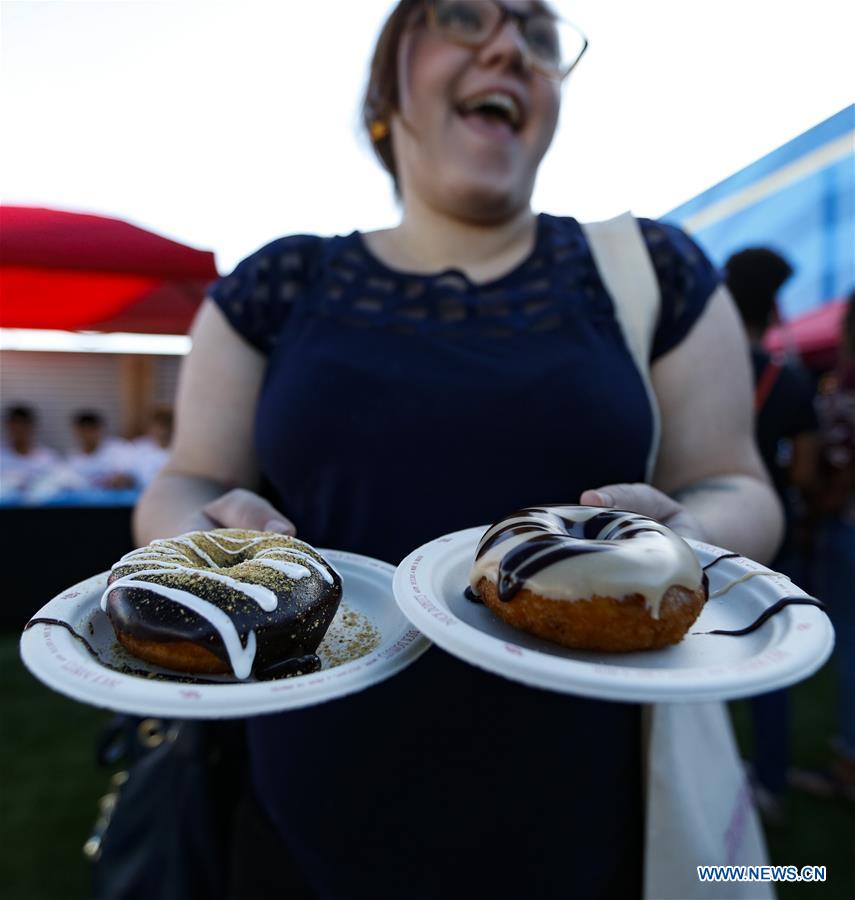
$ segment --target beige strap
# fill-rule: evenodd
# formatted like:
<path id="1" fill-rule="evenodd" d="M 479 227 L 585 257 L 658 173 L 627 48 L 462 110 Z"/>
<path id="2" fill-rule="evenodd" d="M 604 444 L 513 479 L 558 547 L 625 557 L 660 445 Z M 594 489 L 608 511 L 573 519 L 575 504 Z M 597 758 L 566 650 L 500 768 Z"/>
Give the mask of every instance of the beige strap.
<path id="1" fill-rule="evenodd" d="M 644 707 L 642 722 L 642 754 L 646 807 L 644 900 L 681 900 L 707 898 L 774 898 L 770 884 L 699 882 L 696 866 L 706 864 L 766 864 L 767 858 L 762 833 L 748 794 L 745 778 L 723 704 L 661 704 Z M 661 302 L 656 274 L 638 223 L 630 213 L 611 220 L 582 226 L 602 280 L 612 299 L 615 315 L 648 394 L 653 420 L 653 436 L 646 466 L 647 481 L 652 479 L 660 437 L 660 416 L 650 377 L 650 355 Z"/>
<path id="2" fill-rule="evenodd" d="M 645 468 L 646 481 L 652 480 L 658 452 L 661 430 L 659 409 L 650 377 L 650 355 L 661 302 L 657 276 L 638 222 L 631 213 L 627 212 L 612 219 L 601 222 L 582 224 L 582 228 L 601 278 L 612 300 L 615 316 L 620 326 L 627 346 L 638 370 L 647 393 L 652 415 L 652 437 Z"/>

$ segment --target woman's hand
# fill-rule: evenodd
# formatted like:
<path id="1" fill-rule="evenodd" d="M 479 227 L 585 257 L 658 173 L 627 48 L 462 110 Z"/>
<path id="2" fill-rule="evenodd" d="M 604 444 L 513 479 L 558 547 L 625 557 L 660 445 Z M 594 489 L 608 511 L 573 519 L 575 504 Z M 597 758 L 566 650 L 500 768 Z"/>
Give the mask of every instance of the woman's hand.
<path id="1" fill-rule="evenodd" d="M 246 530 L 268 531 L 291 535 L 297 533 L 294 524 L 283 515 L 265 499 L 247 489 L 237 488 L 228 491 L 204 506 L 197 512 L 186 518 L 182 523 L 182 531 L 207 530 L 218 528 L 236 528 Z"/>
<path id="2" fill-rule="evenodd" d="M 581 494 L 579 502 L 583 505 L 609 507 L 638 513 L 660 522 L 682 536 L 706 541 L 707 538 L 699 522 L 686 508 L 663 492 L 649 485 L 642 483 L 623 483 L 604 486 L 595 490 L 586 490 Z"/>

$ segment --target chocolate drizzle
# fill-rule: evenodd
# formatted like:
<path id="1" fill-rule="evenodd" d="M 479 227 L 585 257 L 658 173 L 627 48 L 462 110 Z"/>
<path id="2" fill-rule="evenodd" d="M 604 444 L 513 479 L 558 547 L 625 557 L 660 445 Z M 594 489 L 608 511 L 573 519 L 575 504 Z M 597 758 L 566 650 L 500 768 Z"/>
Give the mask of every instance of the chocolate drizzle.
<path id="1" fill-rule="evenodd" d="M 313 673 L 321 669 L 321 660 L 316 654 L 312 653 L 306 655 L 283 660 L 278 662 L 274 662 L 263 668 L 257 669 L 256 674 L 260 680 L 269 680 Z"/>
<path id="2" fill-rule="evenodd" d="M 483 602 L 476 592 L 470 587 L 472 586 L 467 586 L 463 593 L 465 598 L 469 601 L 478 604 L 482 604 Z"/>
<path id="3" fill-rule="evenodd" d="M 66 621 L 47 617 L 35 617 L 28 621 L 24 628 L 24 632 L 36 624 L 43 624 L 60 626 L 68 631 L 77 639 L 82 642 L 90 654 L 97 660 L 101 662 L 99 655 L 86 638 L 78 632 Z"/>
<path id="4" fill-rule="evenodd" d="M 527 537 L 503 555 L 499 564 L 497 582 L 497 595 L 502 602 L 511 602 L 527 582 L 554 564 L 583 555 L 615 550 L 614 542 L 633 538 L 643 533 L 656 532 L 661 533 L 661 526 L 646 517 L 623 510 L 605 509 L 585 519 L 575 519 L 558 511 L 572 509 L 564 505 L 524 508 L 506 517 L 508 523 L 494 526 L 479 546 L 475 559 L 476 563 L 499 544 L 518 536 Z"/>
<path id="5" fill-rule="evenodd" d="M 721 561 L 732 558 L 741 558 L 741 554 L 733 553 L 729 552 L 721 555 L 716 558 L 709 563 L 702 567 L 705 572 Z"/>
<path id="6" fill-rule="evenodd" d="M 806 596 L 791 596 L 782 598 L 769 607 L 751 624 L 741 629 L 731 630 L 718 629 L 707 632 L 695 632 L 695 634 L 732 636 L 744 636 L 756 630 L 772 617 L 790 605 L 811 605 L 816 607 L 827 614 L 827 608 L 823 603 L 815 598 Z"/>
<path id="7" fill-rule="evenodd" d="M 572 544 L 553 534 L 534 535 L 529 541 L 517 546 L 503 557 L 500 564 L 497 586 L 497 595 L 502 602 L 509 602 L 514 598 L 527 580 L 552 564 L 588 553 L 603 552 L 609 548 L 592 544 L 585 544 L 581 540 Z"/>

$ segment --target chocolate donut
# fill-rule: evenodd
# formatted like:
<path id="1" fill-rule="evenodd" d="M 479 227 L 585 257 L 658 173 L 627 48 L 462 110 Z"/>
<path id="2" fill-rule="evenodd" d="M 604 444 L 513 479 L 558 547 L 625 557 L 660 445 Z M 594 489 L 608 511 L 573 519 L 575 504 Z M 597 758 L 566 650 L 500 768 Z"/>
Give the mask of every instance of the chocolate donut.
<path id="1" fill-rule="evenodd" d="M 101 602 L 121 644 L 137 657 L 166 668 L 187 673 L 230 673 L 240 679 L 307 673 L 321 667 L 315 652 L 339 607 L 343 582 L 331 564 L 305 542 L 275 533 L 227 529 L 204 532 L 193 532 L 170 539 L 160 540 L 126 554 L 112 568 Z"/>
<path id="2" fill-rule="evenodd" d="M 551 505 L 521 509 L 491 526 L 480 540 L 470 576 L 471 591 L 502 619 L 520 629 L 571 648 L 611 651 L 627 651 L 658 648 L 679 642 L 700 613 L 707 598 L 708 582 L 691 548 L 678 535 L 660 523 L 635 513 L 597 507 Z"/>

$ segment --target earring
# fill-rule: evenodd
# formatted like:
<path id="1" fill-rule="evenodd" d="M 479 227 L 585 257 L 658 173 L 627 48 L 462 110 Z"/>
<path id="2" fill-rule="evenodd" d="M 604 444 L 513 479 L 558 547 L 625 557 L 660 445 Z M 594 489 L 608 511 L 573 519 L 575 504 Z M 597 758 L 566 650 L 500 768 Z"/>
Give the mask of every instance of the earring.
<path id="1" fill-rule="evenodd" d="M 372 122 L 370 126 L 370 134 L 373 142 L 378 143 L 389 136 L 390 131 L 388 123 L 384 120 L 377 119 Z"/>

